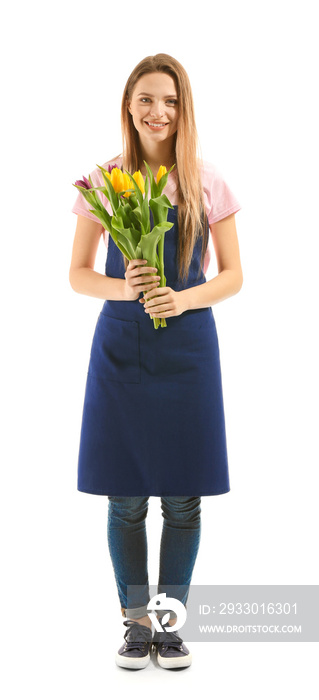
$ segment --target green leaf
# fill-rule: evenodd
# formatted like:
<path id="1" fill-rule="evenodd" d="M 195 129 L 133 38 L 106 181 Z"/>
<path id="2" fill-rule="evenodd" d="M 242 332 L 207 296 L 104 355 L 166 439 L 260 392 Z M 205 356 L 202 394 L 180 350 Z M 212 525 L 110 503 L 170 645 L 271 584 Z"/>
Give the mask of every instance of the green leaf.
<path id="1" fill-rule="evenodd" d="M 135 195 L 130 195 L 130 196 L 127 201 L 131 208 L 131 209 L 135 209 L 138 205 L 138 203 L 136 195 L 134 194 Z"/>
<path id="2" fill-rule="evenodd" d="M 91 190 L 83 189 L 81 188 L 82 193 L 87 202 L 93 207 L 102 214 L 106 213 L 106 210 L 98 196 Z"/>
<path id="3" fill-rule="evenodd" d="M 99 208 L 103 207 L 103 206 L 100 199 L 96 193 L 95 190 L 94 184 L 90 175 L 89 174 L 88 178 L 91 185 L 91 190 L 86 190 L 89 192 L 91 192 L 92 196 L 94 202 L 96 207 Z"/>
<path id="4" fill-rule="evenodd" d="M 125 171 L 130 178 L 132 178 L 132 182 L 134 187 L 137 199 L 140 206 L 142 206 L 143 200 L 143 194 L 141 190 L 134 179 L 133 179 L 131 174 L 127 171 Z"/>
<path id="5" fill-rule="evenodd" d="M 124 223 L 122 213 L 119 208 L 117 214 L 112 217 L 112 225 L 115 230 L 120 231 L 124 230 L 123 231 L 127 230 L 128 232 L 130 231 L 130 227 L 126 227 Z"/>
<path id="6" fill-rule="evenodd" d="M 139 244 L 141 236 L 141 231 L 137 229 L 133 226 L 130 227 L 131 235 L 131 239 L 133 240 L 135 247 Z"/>
<path id="7" fill-rule="evenodd" d="M 92 191 L 80 186 L 72 185 L 74 186 L 81 192 L 87 201 L 89 201 L 91 197 L 91 200 L 93 203 L 94 199 Z"/>
<path id="8" fill-rule="evenodd" d="M 146 195 L 141 208 L 142 214 L 141 225 L 146 234 L 150 232 L 150 211 L 148 199 L 147 200 Z"/>
<path id="9" fill-rule="evenodd" d="M 135 251 L 136 247 L 134 243 L 135 242 L 133 242 L 120 232 L 118 232 L 118 241 L 122 246 L 126 256 L 129 259 L 133 259 L 135 255 Z"/>
<path id="10" fill-rule="evenodd" d="M 103 180 L 104 180 L 107 192 L 107 194 L 106 195 L 110 202 L 113 211 L 115 214 L 117 210 L 119 205 L 118 195 L 115 191 L 111 182 L 106 176 L 104 173 L 104 169 L 99 166 L 97 166 L 101 168 Z"/>
<path id="11" fill-rule="evenodd" d="M 130 228 L 125 228 L 122 221 L 120 216 L 114 216 L 112 220 L 112 228 L 116 233 L 118 242 L 121 243 L 123 250 L 126 250 L 125 254 L 132 255 L 134 250 L 135 250 L 136 244 L 135 238 Z"/>
<path id="12" fill-rule="evenodd" d="M 99 186 L 97 187 L 93 187 L 92 190 L 98 190 L 103 192 L 103 194 L 107 195 L 107 191 L 105 187 L 103 186 Z"/>
<path id="13" fill-rule="evenodd" d="M 159 205 L 162 207 L 171 208 L 173 209 L 174 207 L 173 206 L 165 194 L 163 194 L 159 196 L 150 200 L 150 205 L 154 203 L 155 205 Z"/>
<path id="14" fill-rule="evenodd" d="M 161 207 L 160 205 L 156 204 L 155 205 L 153 200 L 150 200 L 150 207 L 152 211 L 153 215 L 153 217 L 154 225 L 158 225 L 159 223 L 167 221 L 168 215 L 168 208 Z"/>
<path id="15" fill-rule="evenodd" d="M 149 166 L 146 162 L 147 161 L 143 161 L 147 170 L 149 177 L 151 185 L 151 196 L 152 198 L 156 197 L 159 193 L 158 191 L 158 187 L 153 174 Z"/>
<path id="16" fill-rule="evenodd" d="M 139 222 L 140 224 L 142 220 L 142 210 L 140 206 L 137 206 L 132 212 L 132 213 L 136 218 Z"/>
<path id="17" fill-rule="evenodd" d="M 129 228 L 125 228 L 122 221 L 121 221 L 120 217 L 113 217 L 112 221 L 112 225 L 113 229 L 117 231 L 119 234 L 119 232 L 124 235 L 130 240 L 132 241 L 132 236 L 131 229 Z"/>
<path id="18" fill-rule="evenodd" d="M 150 238 L 155 236 L 159 236 L 159 237 L 164 233 L 169 230 L 175 225 L 173 224 L 175 223 L 166 221 L 167 222 L 162 222 L 155 226 L 152 230 L 145 238 Z"/>
<path id="19" fill-rule="evenodd" d="M 141 236 L 141 220 L 136 216 L 135 215 L 135 209 L 131 214 L 131 228 L 134 227 L 139 231 L 139 235 Z"/>
<path id="20" fill-rule="evenodd" d="M 96 216 L 100 220 L 104 227 L 106 229 L 110 232 L 112 228 L 112 218 L 107 211 L 101 212 L 95 209 L 90 209 L 89 211 Z"/>
<path id="21" fill-rule="evenodd" d="M 145 182 L 145 199 L 148 200 L 149 184 L 149 179 L 146 175 Z"/>
<path id="22" fill-rule="evenodd" d="M 156 250 L 157 244 L 160 239 L 166 232 L 172 228 L 174 224 L 171 222 L 162 222 L 154 227 L 150 233 L 141 237 L 140 245 L 143 253 L 143 257 L 148 260 L 149 264 L 153 267 L 155 267 L 156 255 Z"/>
<path id="23" fill-rule="evenodd" d="M 101 173 L 105 173 L 109 171 L 108 170 L 97 164 L 95 165 L 103 172 Z"/>
<path id="24" fill-rule="evenodd" d="M 123 221 L 125 227 L 130 227 L 131 222 L 131 218 L 132 212 L 130 206 L 122 202 L 126 202 L 127 201 L 126 199 L 121 201 L 120 210 Z"/>
<path id="25" fill-rule="evenodd" d="M 84 197 L 93 208 L 93 209 L 88 210 L 92 213 L 100 220 L 106 230 L 110 231 L 111 223 L 111 217 L 102 203 L 99 197 L 92 192 L 92 190 L 88 190 L 81 188 L 82 193 Z"/>
<path id="26" fill-rule="evenodd" d="M 138 245 L 136 248 L 135 252 L 135 256 L 134 259 L 142 259 L 143 256 L 142 253 L 141 247 Z"/>
<path id="27" fill-rule="evenodd" d="M 128 250 L 127 251 L 127 246 L 124 246 L 122 241 L 119 241 L 118 236 L 119 235 L 117 231 L 112 227 L 112 229 L 110 232 L 110 234 L 115 244 L 124 255 L 130 260 L 131 258 L 135 256 L 130 256 L 130 254 Z"/>
<path id="28" fill-rule="evenodd" d="M 94 198 L 94 203 L 96 208 L 103 212 L 106 211 L 106 210 L 99 196 L 94 191 L 92 194 L 93 200 Z M 91 189 L 90 192 L 92 191 Z M 97 189 L 96 187 L 95 189 Z M 104 187 L 103 189 L 105 189 Z"/>

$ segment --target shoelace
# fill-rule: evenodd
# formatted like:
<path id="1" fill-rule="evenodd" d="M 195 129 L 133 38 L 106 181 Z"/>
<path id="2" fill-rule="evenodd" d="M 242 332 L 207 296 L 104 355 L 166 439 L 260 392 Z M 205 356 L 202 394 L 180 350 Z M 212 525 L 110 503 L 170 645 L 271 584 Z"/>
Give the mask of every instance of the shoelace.
<path id="1" fill-rule="evenodd" d="M 135 621 L 129 620 L 125 620 L 123 624 L 128 627 L 124 635 L 124 638 L 126 642 L 126 648 L 129 649 L 145 647 L 145 643 L 151 643 L 152 639 L 150 637 L 151 630 L 145 626 L 141 625 Z M 127 638 L 129 634 L 130 639 Z"/>
<path id="2" fill-rule="evenodd" d="M 157 638 L 155 637 L 153 641 L 156 643 L 161 644 L 166 648 L 170 647 L 174 647 L 174 648 L 182 646 L 183 642 L 182 638 L 175 632 L 169 632 L 165 629 L 163 632 L 159 632 Z"/>

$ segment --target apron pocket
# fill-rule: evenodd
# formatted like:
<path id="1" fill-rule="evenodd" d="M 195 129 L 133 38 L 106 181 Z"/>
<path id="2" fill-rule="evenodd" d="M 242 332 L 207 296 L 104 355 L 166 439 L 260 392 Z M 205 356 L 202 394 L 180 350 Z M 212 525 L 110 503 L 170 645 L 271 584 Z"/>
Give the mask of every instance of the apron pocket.
<path id="1" fill-rule="evenodd" d="M 111 381 L 115 381 L 125 383 L 140 383 L 141 376 L 139 352 L 139 324 L 135 321 L 129 321 L 116 318 L 109 316 L 101 312 L 98 318 L 93 338 L 88 371 L 89 374 Z"/>

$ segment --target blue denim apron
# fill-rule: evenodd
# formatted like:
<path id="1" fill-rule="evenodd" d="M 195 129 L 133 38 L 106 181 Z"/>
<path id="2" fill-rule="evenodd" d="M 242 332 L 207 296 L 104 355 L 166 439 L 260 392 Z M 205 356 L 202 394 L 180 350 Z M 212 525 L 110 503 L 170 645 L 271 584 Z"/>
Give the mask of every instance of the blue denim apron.
<path id="1" fill-rule="evenodd" d="M 230 491 L 219 345 L 212 307 L 186 311 L 180 315 L 166 318 L 167 327 L 155 329 L 152 320 L 138 299 L 134 301 L 105 301 L 98 317 L 92 342 L 85 390 L 78 462 L 78 490 L 87 493 L 115 496 L 198 496 L 222 494 Z M 178 249 L 178 206 L 168 211 L 168 220 L 175 224 L 164 236 L 164 268 L 167 286 L 177 291 L 207 282 L 200 263 L 203 239 L 199 238 L 195 245 L 186 285 L 178 279 L 177 253 Z M 110 277 L 125 279 L 125 269 L 122 254 L 109 236 L 105 274 Z"/>

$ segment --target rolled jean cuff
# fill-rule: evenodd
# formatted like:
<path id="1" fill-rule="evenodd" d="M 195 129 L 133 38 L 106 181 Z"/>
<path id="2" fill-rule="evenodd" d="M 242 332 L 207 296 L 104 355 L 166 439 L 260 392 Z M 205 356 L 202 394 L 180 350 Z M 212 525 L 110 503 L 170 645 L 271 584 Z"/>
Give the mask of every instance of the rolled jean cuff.
<path id="1" fill-rule="evenodd" d="M 145 605 L 138 608 L 131 608 L 129 609 L 121 608 L 122 614 L 125 617 L 133 619 L 138 619 L 148 615 L 148 605 Z M 172 611 L 166 610 L 159 610 L 156 614 L 160 621 L 163 616 L 169 613 L 170 615 L 169 619 L 175 619 L 177 614 Z"/>
<path id="2" fill-rule="evenodd" d="M 142 618 L 148 614 L 147 610 L 148 606 L 148 604 L 145 605 L 137 608 L 131 608 L 125 609 L 122 608 L 122 612 L 124 610 L 124 613 L 126 617 L 136 619 Z"/>
<path id="3" fill-rule="evenodd" d="M 169 619 L 171 620 L 176 618 L 177 616 L 175 612 L 168 610 L 159 610 L 156 614 L 161 622 L 161 620 L 165 614 L 169 613 Z"/>

